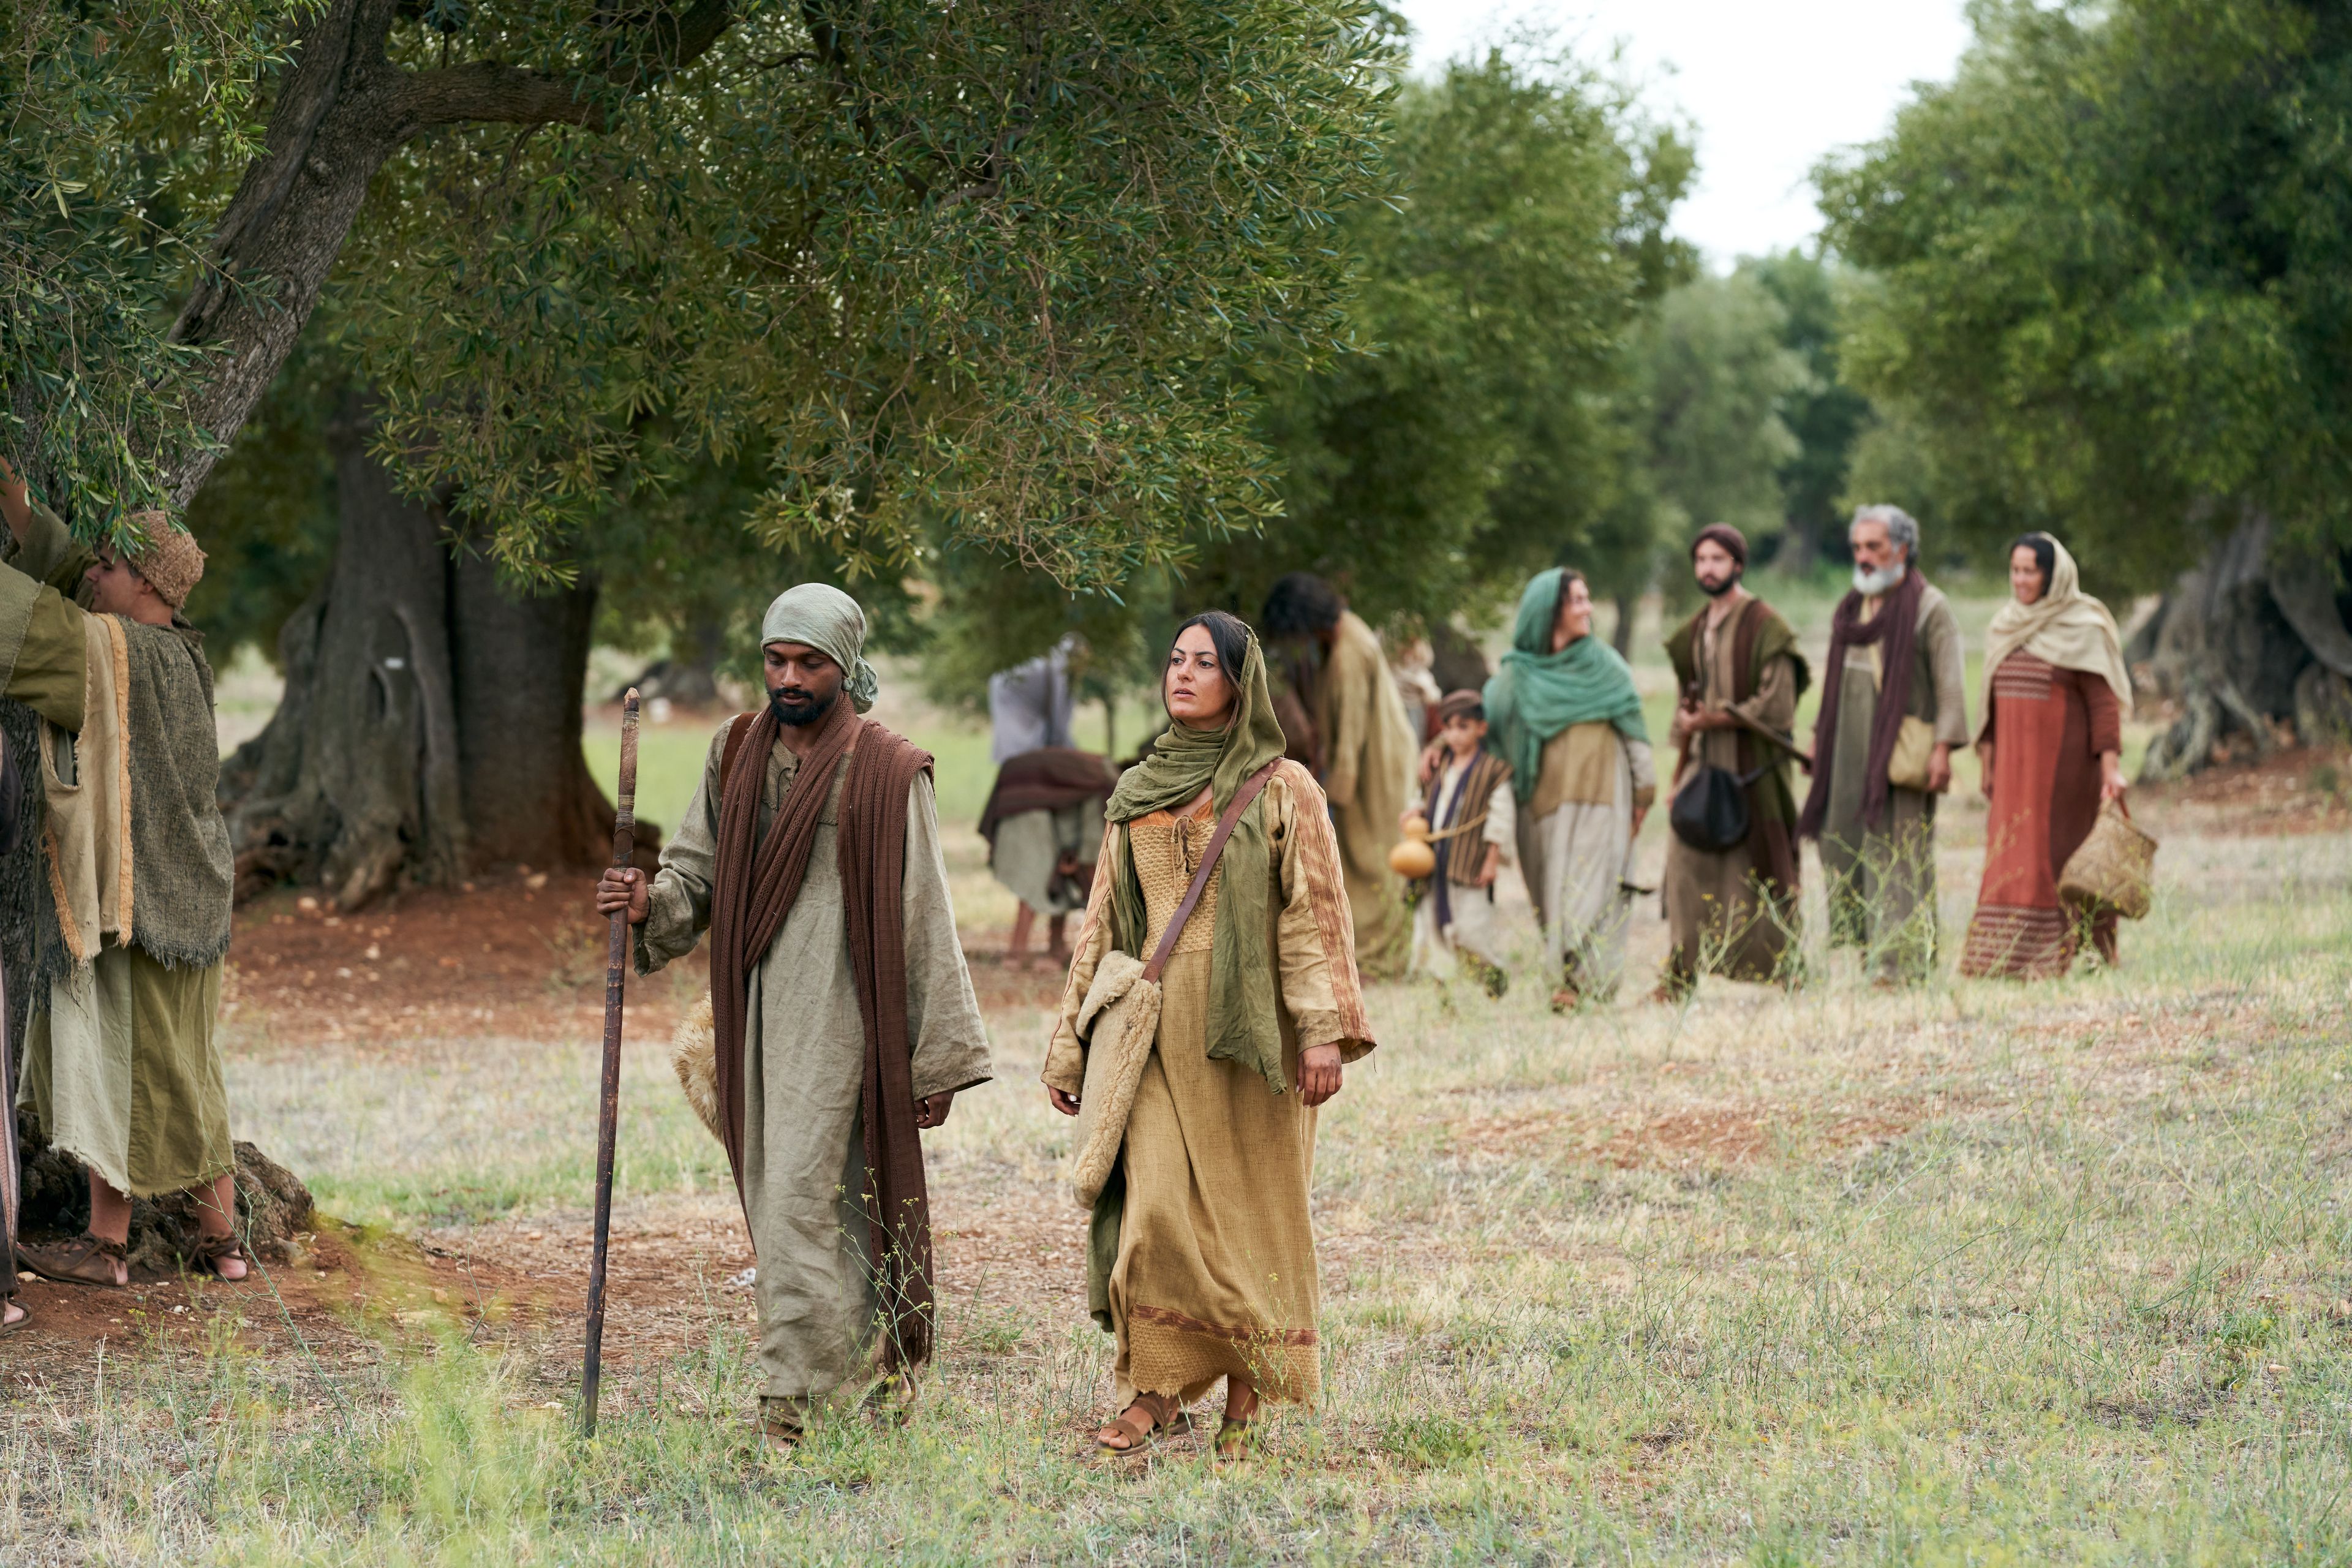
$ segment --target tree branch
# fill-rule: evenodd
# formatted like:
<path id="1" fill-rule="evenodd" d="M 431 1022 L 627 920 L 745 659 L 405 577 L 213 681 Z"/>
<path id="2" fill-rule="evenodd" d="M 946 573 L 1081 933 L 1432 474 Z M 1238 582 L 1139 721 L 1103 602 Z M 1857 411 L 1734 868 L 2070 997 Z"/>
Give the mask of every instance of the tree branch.
<path id="1" fill-rule="evenodd" d="M 730 0 L 698 0 L 681 15 L 665 10 L 642 27 L 628 47 L 617 50 L 600 79 L 566 77 L 485 60 L 410 73 L 402 93 L 404 130 L 408 136 L 434 126 L 469 121 L 528 124 L 572 124 L 601 132 L 608 129 L 618 99 L 646 91 L 702 57 L 736 21 Z"/>

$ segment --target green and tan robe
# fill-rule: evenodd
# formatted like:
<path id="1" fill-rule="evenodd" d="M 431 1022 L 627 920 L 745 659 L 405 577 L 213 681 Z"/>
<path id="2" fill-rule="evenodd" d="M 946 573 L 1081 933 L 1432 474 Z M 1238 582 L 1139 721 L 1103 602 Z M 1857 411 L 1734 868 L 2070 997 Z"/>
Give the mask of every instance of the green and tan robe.
<path id="1" fill-rule="evenodd" d="M 46 812 L 37 975 L 18 1103 L 53 1142 L 124 1193 L 142 1197 L 184 1190 L 234 1169 L 222 1064 L 215 1037 L 223 962 L 230 939 L 233 868 L 226 826 L 215 800 L 219 763 L 211 674 L 198 633 L 177 615 L 167 627 L 88 612 L 84 575 L 95 560 L 54 515 L 37 506 L 27 538 L 0 567 L 0 692 L 32 708 L 47 725 L 41 750 Z"/>

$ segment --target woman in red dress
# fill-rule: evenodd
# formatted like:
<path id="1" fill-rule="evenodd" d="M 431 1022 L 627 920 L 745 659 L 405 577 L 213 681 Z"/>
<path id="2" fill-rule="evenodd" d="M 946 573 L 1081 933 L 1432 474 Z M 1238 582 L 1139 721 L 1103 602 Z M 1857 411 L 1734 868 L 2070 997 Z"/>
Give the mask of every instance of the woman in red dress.
<path id="1" fill-rule="evenodd" d="M 2114 911 L 2090 916 L 2062 905 L 2056 880 L 2066 861 L 2088 834 L 2105 800 L 2122 798 L 2126 787 L 2120 765 L 2120 723 L 2130 710 L 2131 690 L 2115 621 L 2104 604 L 2080 592 L 2075 562 L 2051 535 L 2036 532 L 2019 537 L 2010 551 L 2013 600 L 1998 613 L 1989 632 L 1983 724 L 1977 742 L 1990 809 L 1985 871 L 1961 961 L 1962 974 L 2031 979 L 2063 974 L 2087 933 L 2106 963 L 2116 963 Z"/>

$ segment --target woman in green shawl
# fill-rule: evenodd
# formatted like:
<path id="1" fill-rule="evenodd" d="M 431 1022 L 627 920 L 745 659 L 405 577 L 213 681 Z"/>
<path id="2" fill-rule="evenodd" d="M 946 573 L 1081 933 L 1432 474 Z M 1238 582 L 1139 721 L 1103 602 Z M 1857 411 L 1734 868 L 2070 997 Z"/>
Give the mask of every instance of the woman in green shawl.
<path id="1" fill-rule="evenodd" d="M 1275 761 L 1273 776 L 1244 813 L 1166 966 L 1158 1033 L 1128 1121 L 1120 1161 L 1095 1206 L 1089 1253 L 1089 1298 L 1097 1320 L 1117 1338 L 1116 1415 L 1097 1435 L 1104 1448 L 1129 1453 L 1191 1425 L 1185 1409 L 1223 1378 L 1227 1397 L 1216 1450 L 1238 1458 L 1254 1445 L 1260 1398 L 1307 1402 L 1319 1391 L 1318 1274 L 1307 1204 L 1318 1106 L 1339 1090 L 1343 1065 L 1371 1050 L 1341 865 L 1324 794 L 1305 767 L 1286 760 L 1257 638 L 1235 617 L 1212 611 L 1180 627 L 1162 683 L 1171 726 L 1113 794 L 1099 865 L 1043 1074 L 1054 1108 L 1075 1116 L 1085 1074 L 1077 1016 L 1104 954 L 1114 948 L 1148 961 L 1186 890 L 1223 809 L 1251 773 Z"/>
<path id="2" fill-rule="evenodd" d="M 1630 901 L 1620 887 L 1631 868 L 1631 845 L 1655 795 L 1654 767 L 1641 705 L 1626 660 L 1592 633 L 1593 602 L 1582 574 L 1558 567 L 1536 575 L 1522 594 L 1511 647 L 1484 690 L 1489 746 L 1512 765 L 1521 868 L 1546 935 L 1548 961 L 1558 965 L 1561 983 L 1551 1002 L 1558 1012 L 1614 994 L 1622 975 Z"/>

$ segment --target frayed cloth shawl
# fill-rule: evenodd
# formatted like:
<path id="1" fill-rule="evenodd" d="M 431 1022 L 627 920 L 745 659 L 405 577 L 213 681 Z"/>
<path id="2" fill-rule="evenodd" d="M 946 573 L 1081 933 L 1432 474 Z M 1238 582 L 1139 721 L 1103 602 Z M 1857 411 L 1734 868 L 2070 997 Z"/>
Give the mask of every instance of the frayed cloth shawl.
<path id="1" fill-rule="evenodd" d="M 131 936 L 137 881 L 130 812 L 132 794 L 127 738 L 130 713 L 129 656 L 121 623 L 111 616 L 83 616 L 85 690 L 82 728 L 77 736 L 44 721 L 38 728 L 45 816 L 43 850 L 59 943 L 72 969 L 87 969 L 108 937 L 123 942 Z"/>
<path id="2" fill-rule="evenodd" d="M 1286 741 L 1271 700 L 1261 644 L 1253 633 L 1237 688 L 1238 712 L 1224 729 L 1202 731 L 1172 722 L 1144 758 L 1122 775 L 1105 813 L 1116 828 L 1106 847 L 1113 880 L 1110 890 L 1113 947 L 1139 960 L 1150 923 L 1125 826 L 1137 818 L 1185 805 L 1208 787 L 1215 812 L 1221 815 L 1251 774 L 1285 754 Z M 1239 1063 L 1259 1073 L 1276 1094 L 1286 1089 L 1276 996 L 1275 960 L 1269 907 L 1272 865 L 1263 795 L 1245 808 L 1222 854 L 1223 879 L 1215 913 L 1208 1003 L 1207 1057 Z"/>
<path id="3" fill-rule="evenodd" d="M 217 802 L 219 754 L 214 707 L 214 676 L 201 651 L 201 635 L 177 616 L 170 626 L 153 626 L 115 616 L 128 658 L 130 814 L 137 899 L 132 921 L 133 942 L 166 967 L 203 967 L 221 960 L 230 944 L 234 870 L 227 828 Z"/>
<path id="4" fill-rule="evenodd" d="M 2029 606 L 2013 598 L 2004 603 L 1989 626 L 1983 667 L 1985 685 L 1979 736 L 1993 721 L 1992 685 L 2001 664 L 2021 647 L 2054 667 L 2104 678 L 2116 695 L 2121 717 L 2129 718 L 2133 710 L 2133 685 L 2123 657 L 2118 626 L 2105 603 L 2080 591 L 2078 565 L 2063 545 L 2047 534 L 2053 551 L 2053 566 L 2042 595 Z"/>
<path id="5" fill-rule="evenodd" d="M 902 900 L 908 795 L 917 774 L 930 768 L 930 755 L 836 700 L 819 730 L 764 840 L 757 833 L 761 783 L 781 727 L 772 709 L 752 721 L 744 750 L 752 765 L 735 766 L 721 797 L 711 916 L 711 1001 L 716 1096 L 720 1132 L 741 1199 L 744 1195 L 747 978 L 776 937 L 799 894 L 836 772 L 846 766 L 837 826 L 837 847 L 852 973 L 865 1037 L 861 1117 L 866 1210 L 877 1292 L 891 1321 L 882 1353 L 890 1367 L 928 1361 L 932 1336 L 933 1265 L 926 1184 L 914 1100 Z"/>
<path id="6" fill-rule="evenodd" d="M 1597 636 L 1586 635 L 1556 653 L 1549 643 L 1565 580 L 1564 569 L 1554 568 L 1538 574 L 1524 590 L 1515 623 L 1513 646 L 1484 689 L 1483 702 L 1489 727 L 1488 744 L 1510 764 L 1516 798 L 1523 805 L 1532 799 L 1540 779 L 1543 748 L 1554 737 L 1576 724 L 1607 721 L 1627 739 L 1648 742 L 1646 723 L 1628 664 L 1613 648 Z"/>

